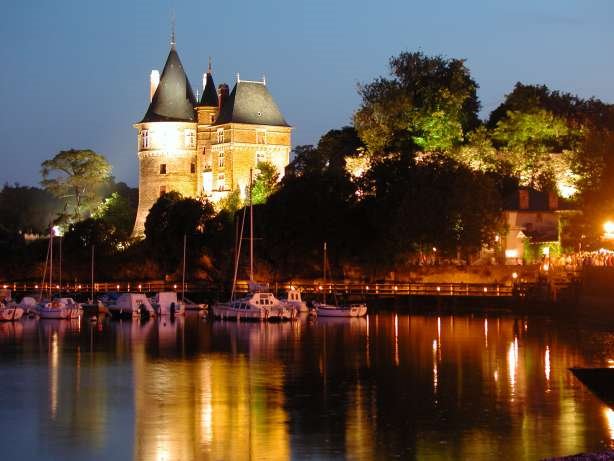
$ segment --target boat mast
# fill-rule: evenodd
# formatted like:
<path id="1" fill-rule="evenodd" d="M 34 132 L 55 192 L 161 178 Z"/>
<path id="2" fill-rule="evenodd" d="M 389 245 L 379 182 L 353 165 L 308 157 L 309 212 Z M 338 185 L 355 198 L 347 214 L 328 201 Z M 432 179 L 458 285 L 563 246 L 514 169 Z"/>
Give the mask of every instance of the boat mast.
<path id="1" fill-rule="evenodd" d="M 185 297 L 185 285 L 186 265 L 186 250 L 187 234 L 184 233 L 183 248 L 183 260 L 182 281 L 182 301 L 184 301 Z"/>
<path id="2" fill-rule="evenodd" d="M 40 293 L 41 301 L 44 291 L 44 286 L 46 281 L 47 273 L 47 269 L 49 262 L 50 249 L 50 245 L 48 244 L 43 275 L 41 283 L 41 288 Z"/>
<path id="3" fill-rule="evenodd" d="M 95 245 L 92 245 L 91 250 L 91 301 L 93 305 L 94 303 L 94 259 Z"/>
<path id="4" fill-rule="evenodd" d="M 326 304 L 326 288 L 325 283 L 326 285 L 326 272 L 327 252 L 327 244 L 328 243 L 324 242 L 323 253 L 323 304 Z"/>
<path id="5" fill-rule="evenodd" d="M 62 254 L 63 256 L 62 249 L 62 237 L 63 236 L 59 235 L 59 295 L 61 298 L 62 294 Z"/>
<path id="6" fill-rule="evenodd" d="M 52 284 L 53 262 L 53 229 L 51 226 L 50 231 L 50 263 L 49 284 L 49 298 L 51 301 L 52 297 Z"/>
<path id="7" fill-rule="evenodd" d="M 253 262 L 253 202 L 252 198 L 253 180 L 253 171 L 250 167 L 249 197 L 250 219 L 250 281 L 254 281 Z"/>

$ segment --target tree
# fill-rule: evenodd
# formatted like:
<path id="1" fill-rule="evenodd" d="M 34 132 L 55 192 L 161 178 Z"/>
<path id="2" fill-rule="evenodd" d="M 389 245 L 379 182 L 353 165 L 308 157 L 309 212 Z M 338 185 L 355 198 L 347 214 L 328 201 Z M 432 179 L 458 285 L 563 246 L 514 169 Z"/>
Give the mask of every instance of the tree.
<path id="1" fill-rule="evenodd" d="M 209 203 L 190 198 L 183 198 L 178 192 L 169 192 L 158 199 L 149 212 L 145 224 L 145 231 L 146 241 L 154 257 L 167 274 L 176 271 L 182 258 L 183 246 L 183 238 L 186 234 L 191 240 L 190 246 L 191 250 L 190 254 L 192 258 L 200 255 L 203 242 L 202 236 L 205 229 L 215 214 L 213 206 Z"/>
<path id="2" fill-rule="evenodd" d="M 406 148 L 414 147 L 426 151 L 436 151 L 443 152 L 463 142 L 465 134 L 479 126 L 478 113 L 480 106 L 477 96 L 478 85 L 472 78 L 462 59 L 447 59 L 441 56 L 429 57 L 420 52 L 408 53 L 406 52 L 390 59 L 391 78 L 380 77 L 371 83 L 359 86 L 359 93 L 362 98 L 361 106 L 354 116 L 354 124 L 360 137 L 365 143 L 371 153 L 381 153 Z"/>
<path id="3" fill-rule="evenodd" d="M 54 223 L 61 214 L 63 205 L 61 201 L 45 190 L 34 187 L 22 186 L 18 185 L 10 186 L 6 184 L 0 193 L 0 221 L 7 231 L 14 233 L 24 233 L 47 234 L 50 224 Z"/>
<path id="4" fill-rule="evenodd" d="M 41 165 L 41 173 L 43 177 L 41 183 L 44 189 L 61 199 L 72 209 L 71 220 L 76 221 L 80 220 L 84 214 L 90 213 L 98 204 L 102 198 L 96 194 L 96 189 L 108 179 L 111 167 L 105 158 L 91 150 L 72 150 L 60 151 L 54 158 L 44 161 Z"/>
<path id="5" fill-rule="evenodd" d="M 98 218 L 114 228 L 118 239 L 123 241 L 127 241 L 131 234 L 135 219 L 137 210 L 128 198 L 117 192 L 113 192 L 110 196 L 105 199 L 92 214 L 93 218 Z"/>
<path id="6" fill-rule="evenodd" d="M 268 197 L 277 189 L 279 177 L 277 170 L 274 165 L 268 162 L 258 162 L 258 173 L 252 187 L 252 200 L 253 204 L 260 204 L 265 203 Z"/>

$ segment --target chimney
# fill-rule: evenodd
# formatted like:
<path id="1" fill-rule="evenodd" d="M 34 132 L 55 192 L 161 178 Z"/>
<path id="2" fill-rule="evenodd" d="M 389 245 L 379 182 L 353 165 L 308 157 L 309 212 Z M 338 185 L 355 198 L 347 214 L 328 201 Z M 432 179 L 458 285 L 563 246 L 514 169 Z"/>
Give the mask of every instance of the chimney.
<path id="1" fill-rule="evenodd" d="M 158 70 L 152 70 L 150 76 L 150 102 L 151 102 L 159 84 L 160 80 L 160 74 Z"/>
<path id="2" fill-rule="evenodd" d="M 220 111 L 225 101 L 225 100 L 229 93 L 229 87 L 227 84 L 223 83 L 218 86 L 218 91 L 219 107 Z"/>

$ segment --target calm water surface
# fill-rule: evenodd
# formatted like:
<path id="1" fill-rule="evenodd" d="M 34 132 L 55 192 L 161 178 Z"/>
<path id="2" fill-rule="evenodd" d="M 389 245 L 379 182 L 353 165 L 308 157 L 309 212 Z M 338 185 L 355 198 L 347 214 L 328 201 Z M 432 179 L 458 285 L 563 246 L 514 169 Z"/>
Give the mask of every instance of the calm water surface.
<path id="1" fill-rule="evenodd" d="M 593 396 L 566 370 L 573 365 L 601 365 L 614 356 L 614 334 L 538 318 L 483 316 L 415 316 L 382 312 L 364 319 L 322 319 L 282 324 L 238 324 L 234 322 L 206 322 L 194 314 L 178 321 L 112 322 L 29 320 L 0 326 L 0 423 L 1 459 L 123 460 L 374 459 L 533 459 L 614 447 L 614 412 Z"/>

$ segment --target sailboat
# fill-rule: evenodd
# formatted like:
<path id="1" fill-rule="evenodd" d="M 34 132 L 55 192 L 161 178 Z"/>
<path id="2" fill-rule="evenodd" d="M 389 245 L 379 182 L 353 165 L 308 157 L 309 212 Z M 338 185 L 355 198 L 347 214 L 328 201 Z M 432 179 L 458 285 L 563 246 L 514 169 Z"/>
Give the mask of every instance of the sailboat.
<path id="1" fill-rule="evenodd" d="M 324 246 L 323 269 L 323 289 L 322 291 L 323 299 L 322 303 L 315 302 L 314 304 L 318 317 L 361 317 L 367 315 L 367 306 L 363 303 L 357 303 L 346 305 L 337 305 L 336 296 L 334 292 L 335 304 L 327 304 L 326 299 L 326 291 L 324 286 L 326 282 L 326 270 L 328 266 L 327 253 L 327 245 L 325 241 Z"/>
<path id="2" fill-rule="evenodd" d="M 296 310 L 288 307 L 283 304 L 264 286 L 257 284 L 254 279 L 253 262 L 253 231 L 252 172 L 250 169 L 249 203 L 250 217 L 250 278 L 249 283 L 250 293 L 245 297 L 235 299 L 235 292 L 241 248 L 246 212 L 244 207 L 235 260 L 233 282 L 231 294 L 231 299 L 227 302 L 217 303 L 212 306 L 213 317 L 221 319 L 254 320 L 264 321 L 269 320 L 290 320 L 296 318 Z"/>
<path id="3" fill-rule="evenodd" d="M 47 268 L 47 263 L 49 263 L 49 301 L 42 301 L 37 306 L 37 313 L 41 319 L 75 319 L 80 317 L 82 313 L 82 308 L 80 304 L 75 302 L 72 298 L 52 298 L 53 268 L 53 242 L 54 230 L 50 227 L 50 236 L 46 262 L 45 265 L 45 273 Z M 44 284 L 46 276 L 44 272 L 42 287 Z"/>

